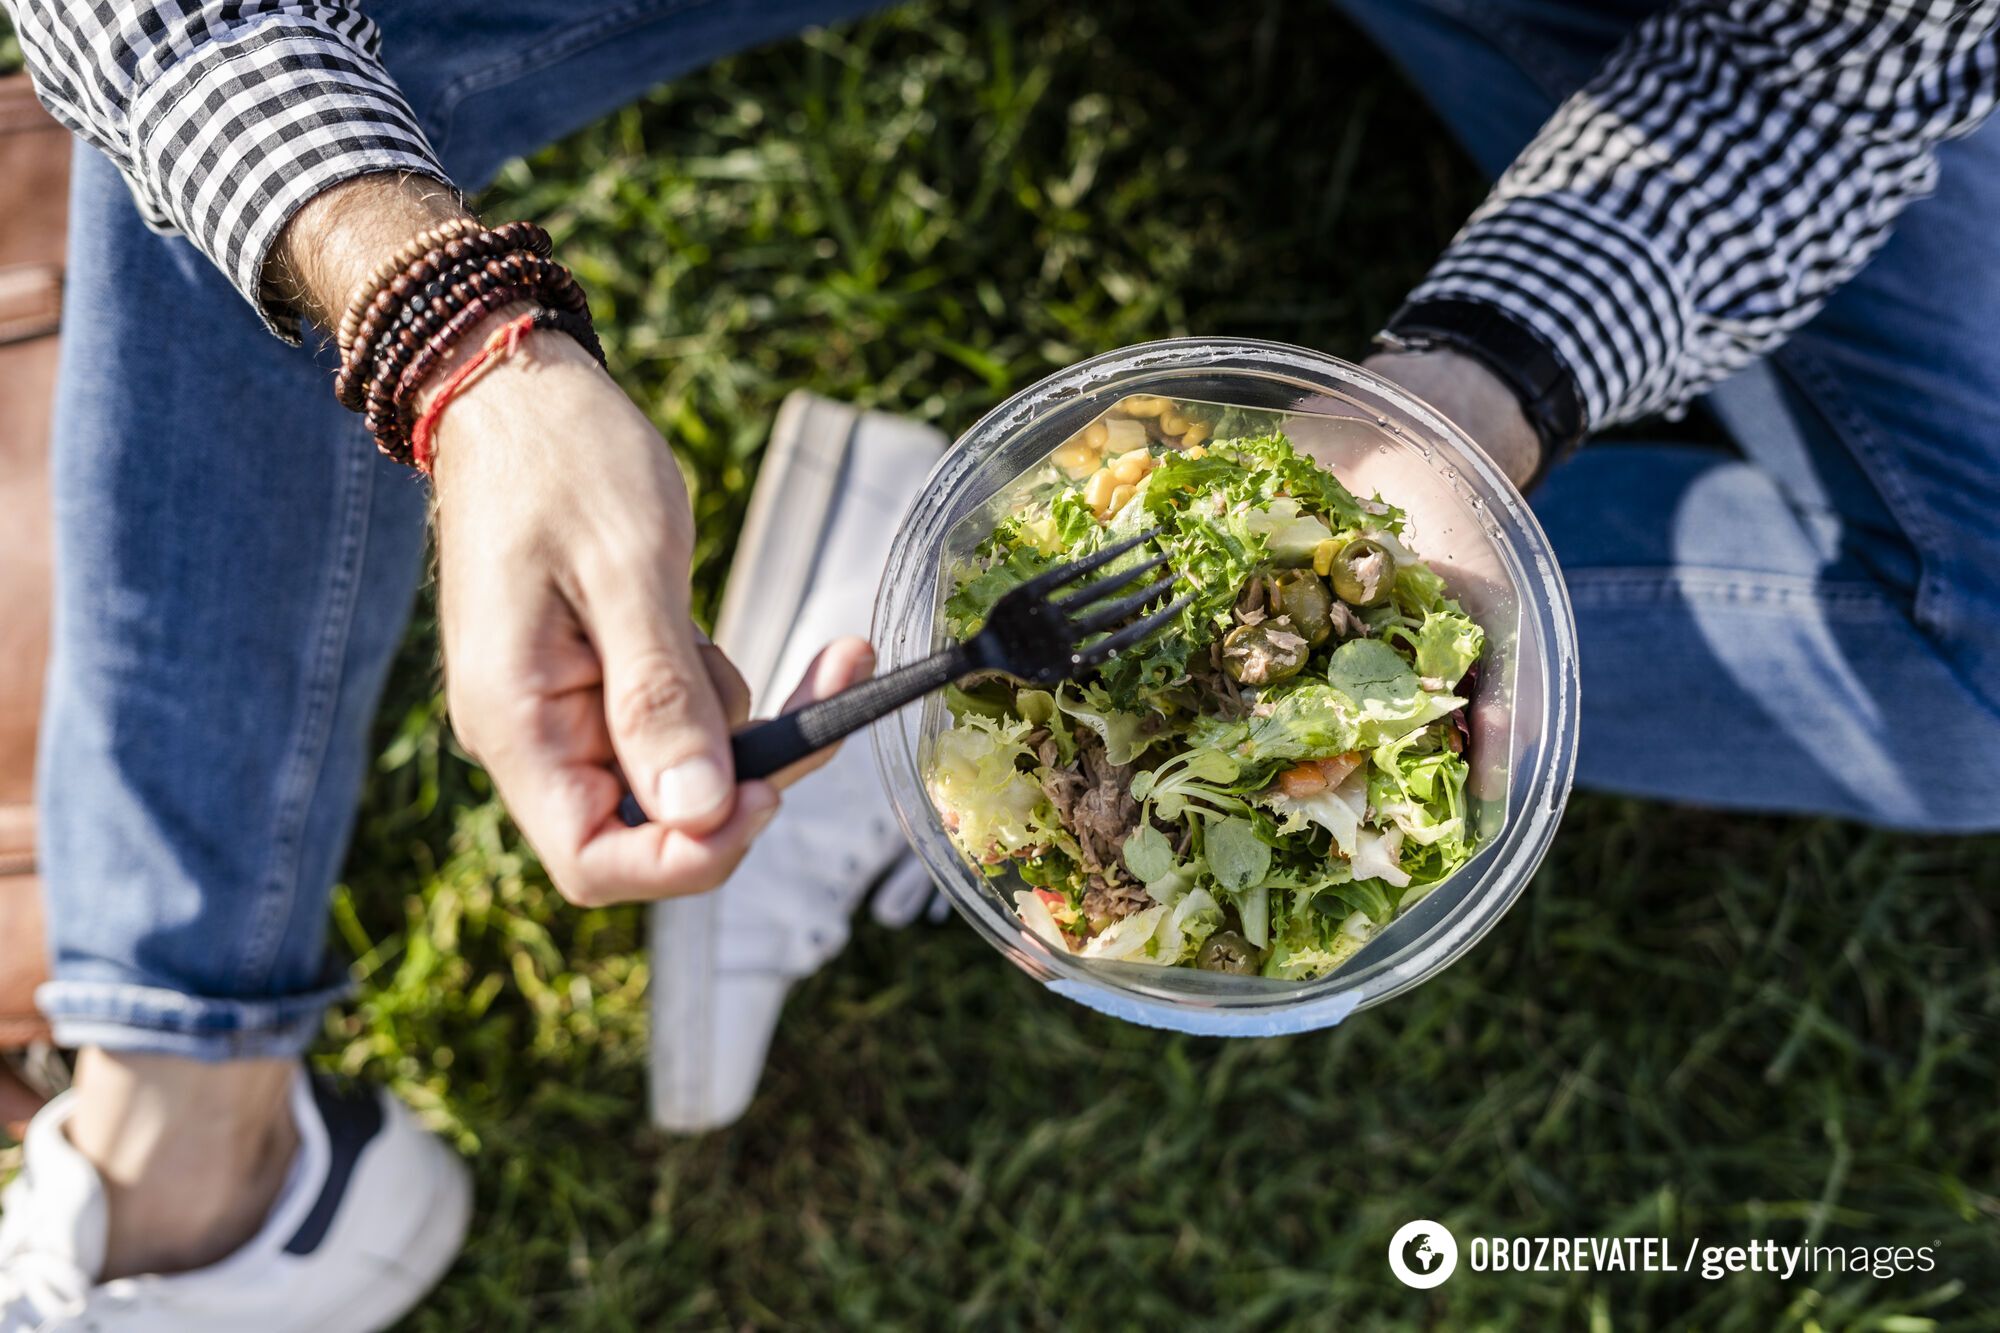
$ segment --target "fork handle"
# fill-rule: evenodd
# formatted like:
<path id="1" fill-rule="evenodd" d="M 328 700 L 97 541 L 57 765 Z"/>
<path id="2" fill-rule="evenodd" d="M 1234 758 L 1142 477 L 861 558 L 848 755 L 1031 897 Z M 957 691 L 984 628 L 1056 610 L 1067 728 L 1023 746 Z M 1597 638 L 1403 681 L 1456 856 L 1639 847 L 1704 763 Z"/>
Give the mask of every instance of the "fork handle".
<path id="1" fill-rule="evenodd" d="M 975 667 L 965 647 L 955 645 L 924 659 L 863 682 L 826 699 L 772 719 L 752 724 L 732 735 L 731 746 L 737 780 L 765 778 L 830 745 L 907 704 L 968 674 Z"/>

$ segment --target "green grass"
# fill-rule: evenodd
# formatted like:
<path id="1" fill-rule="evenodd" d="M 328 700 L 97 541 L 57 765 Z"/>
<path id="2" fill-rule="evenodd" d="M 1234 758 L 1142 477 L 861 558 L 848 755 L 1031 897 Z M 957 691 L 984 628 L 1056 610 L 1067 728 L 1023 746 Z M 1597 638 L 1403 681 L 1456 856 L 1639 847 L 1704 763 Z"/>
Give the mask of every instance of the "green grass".
<path id="1" fill-rule="evenodd" d="M 870 927 L 790 1004 L 758 1103 L 738 1128 L 692 1141 L 646 1128 L 643 918 L 632 909 L 579 914 L 564 907 L 440 727 L 429 625 L 417 625 L 383 719 L 382 753 L 335 916 L 362 987 L 320 1047 L 327 1065 L 392 1083 L 473 1157 L 480 1183 L 473 1244 L 411 1329 L 1387 1327 L 1809 1329 L 2000 1328 L 1999 841 L 1894 837 L 1828 822 L 1741 819 L 1581 795 L 1531 892 L 1474 955 L 1422 990 L 1325 1035 L 1233 1044 L 1133 1030 L 1049 997 L 958 925 L 893 933 Z M 1187 331 L 1260 334 L 1353 354 L 1477 199 L 1482 185 L 1398 77 L 1320 4 L 1147 6 L 930 4 L 728 62 L 507 171 L 490 204 L 547 219 L 596 298 L 617 372 L 683 452 L 703 527 L 697 602 L 712 609 L 763 439 L 783 393 L 800 386 L 921 416 L 955 433 L 1003 395 L 1077 356 Z M 1432 1294 L 1404 1290 L 1385 1270 L 1389 1232 L 1417 1215 L 1470 1235 L 1658 1234 L 1687 1241 L 1938 1246 L 1936 1271 L 1899 1279 L 1461 1274 Z"/>

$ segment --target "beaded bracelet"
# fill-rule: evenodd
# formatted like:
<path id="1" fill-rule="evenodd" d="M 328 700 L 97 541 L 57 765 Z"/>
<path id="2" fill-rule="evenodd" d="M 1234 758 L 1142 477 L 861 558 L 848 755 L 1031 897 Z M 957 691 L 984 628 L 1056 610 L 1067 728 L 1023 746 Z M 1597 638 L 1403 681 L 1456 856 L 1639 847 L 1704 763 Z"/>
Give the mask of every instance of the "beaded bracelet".
<path id="1" fill-rule="evenodd" d="M 427 252 L 438 249 L 452 240 L 482 230 L 477 220 L 469 217 L 461 217 L 430 227 L 408 240 L 391 255 L 383 260 L 355 290 L 344 311 L 337 333 L 337 344 L 344 358 L 355 339 L 364 309 L 373 302 L 378 292 L 390 283 L 395 276 Z"/>
<path id="2" fill-rule="evenodd" d="M 524 252 L 485 260 L 478 268 L 464 270 L 441 294 L 415 294 L 397 325 L 383 332 L 362 403 L 366 409 L 395 402 L 402 371 L 470 300 L 499 285 L 522 286 L 543 303 L 579 311 L 588 308 L 580 290 L 561 264 Z"/>
<path id="3" fill-rule="evenodd" d="M 490 232 L 450 238 L 442 244 L 422 250 L 374 287 L 364 310 L 359 302 L 350 306 L 342 321 L 344 327 L 351 323 L 355 331 L 342 344 L 343 363 L 335 384 L 336 397 L 352 410 L 359 410 L 362 387 L 361 377 L 387 324 L 409 313 L 413 300 L 419 309 L 468 264 L 522 249 L 546 258 L 553 248 L 547 234 L 532 223 L 509 223 Z"/>
<path id="4" fill-rule="evenodd" d="M 427 353 L 425 372 L 429 372 L 474 325 L 510 305 L 533 299 L 533 289 L 523 284 L 494 286 L 453 311 L 447 321 L 426 339 L 423 350 Z M 404 430 L 407 405 L 416 388 L 423 382 L 420 377 L 410 379 L 411 393 L 401 393 L 405 367 L 397 367 L 394 379 L 373 388 L 365 415 L 365 425 L 385 453 L 397 458 L 406 442 Z"/>
<path id="5" fill-rule="evenodd" d="M 447 354 L 474 328 L 494 314 L 514 304 L 535 298 L 536 288 L 525 284 L 496 286 L 471 301 L 428 339 L 416 358 L 401 374 L 393 391 L 373 401 L 366 422 L 380 449 L 394 460 L 414 465 L 409 406 L 417 391 Z M 547 311 L 549 317 L 536 325 L 564 332 L 581 344 L 602 365 L 604 354 L 585 311 L 557 307 Z"/>
<path id="6" fill-rule="evenodd" d="M 390 457 L 428 471 L 431 434 L 441 408 L 478 373 L 515 352 L 529 329 L 546 328 L 571 336 L 602 364 L 605 355 L 589 318 L 587 299 L 568 270 L 550 258 L 553 243 L 542 228 L 522 220 L 486 230 L 464 218 L 422 231 L 375 267 L 342 315 L 337 333 L 343 360 L 334 385 L 340 402 L 361 413 L 379 448 Z M 452 375 L 412 430 L 411 407 L 419 391 L 471 331 L 503 309 L 522 302 L 534 302 L 533 313 L 507 322 L 502 343 L 492 340 Z"/>
<path id="7" fill-rule="evenodd" d="M 530 282 L 547 289 L 551 297 L 564 306 L 581 305 L 581 296 L 561 266 L 528 252 L 518 251 L 503 255 L 469 259 L 439 280 L 409 294 L 393 322 L 389 322 L 373 342 L 373 355 L 364 379 L 360 363 L 351 368 L 348 405 L 358 407 L 375 393 L 395 383 L 396 375 L 412 353 L 467 300 L 496 284 Z"/>
<path id="8" fill-rule="evenodd" d="M 588 319 L 587 306 L 572 280 L 566 288 L 548 282 L 538 276 L 530 276 L 514 283 L 495 283 L 473 293 L 475 299 L 506 292 L 523 293 L 515 299 L 532 299 L 580 324 L 587 337 L 577 339 L 602 363 L 603 353 Z M 406 404 L 439 361 L 447 355 L 468 325 L 460 322 L 466 312 L 462 309 L 432 331 L 395 373 L 392 390 L 383 396 L 392 405 Z M 552 265 L 563 279 L 569 275 Z M 490 308 L 497 308 L 491 302 L 484 303 Z"/>

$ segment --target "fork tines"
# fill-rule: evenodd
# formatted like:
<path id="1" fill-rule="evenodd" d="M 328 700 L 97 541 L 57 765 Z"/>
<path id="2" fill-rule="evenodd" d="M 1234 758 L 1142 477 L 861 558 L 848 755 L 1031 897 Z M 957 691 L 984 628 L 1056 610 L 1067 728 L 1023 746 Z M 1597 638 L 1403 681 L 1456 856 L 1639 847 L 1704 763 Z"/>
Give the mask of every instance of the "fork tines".
<path id="1" fill-rule="evenodd" d="M 1075 613 L 1123 590 L 1142 577 L 1166 566 L 1168 557 L 1163 553 L 1055 601 L 1053 606 L 1067 619 L 1073 642 L 1084 635 L 1109 630 L 1171 590 L 1176 576 L 1171 572 L 1140 590 L 1078 618 Z M 1075 651 L 1071 659 L 1079 666 L 1100 665 L 1116 653 L 1138 643 L 1173 620 L 1193 599 L 1189 593 L 1135 623 Z M 1091 556 L 1047 572 L 1026 585 L 1039 594 L 1051 591 L 1102 567 L 1158 535 L 1158 529 L 1151 529 L 1101 550 Z"/>
<path id="2" fill-rule="evenodd" d="M 1076 652 L 1073 658 L 1080 667 L 1101 665 L 1117 653 L 1137 644 L 1168 624 L 1193 600 L 1193 594 L 1186 594 L 1141 620 Z"/>

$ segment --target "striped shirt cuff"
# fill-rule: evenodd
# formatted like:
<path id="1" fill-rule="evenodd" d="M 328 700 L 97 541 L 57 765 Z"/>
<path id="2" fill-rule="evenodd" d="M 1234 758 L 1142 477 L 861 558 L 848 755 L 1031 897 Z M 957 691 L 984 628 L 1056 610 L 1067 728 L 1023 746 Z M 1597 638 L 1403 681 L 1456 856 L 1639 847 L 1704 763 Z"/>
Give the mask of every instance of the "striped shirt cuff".
<path id="1" fill-rule="evenodd" d="M 299 316 L 270 302 L 261 284 L 269 251 L 291 216 L 311 198 L 343 180 L 383 172 L 411 173 L 450 182 L 402 96 L 378 63 L 334 27 L 294 14 L 270 18 L 234 33 L 230 41 L 201 46 L 151 80 L 133 101 L 135 172 L 152 198 L 139 201 L 146 212 L 183 232 L 220 267 L 276 334 L 293 343 L 300 339 Z"/>
<path id="2" fill-rule="evenodd" d="M 1494 199 L 1476 213 L 1409 300 L 1462 300 L 1494 305 L 1537 334 L 1574 375 L 1588 431 L 1679 406 L 1698 386 L 1684 381 L 1683 356 L 1696 315 L 1675 271 L 1638 236 L 1576 194 L 1554 193 Z"/>

